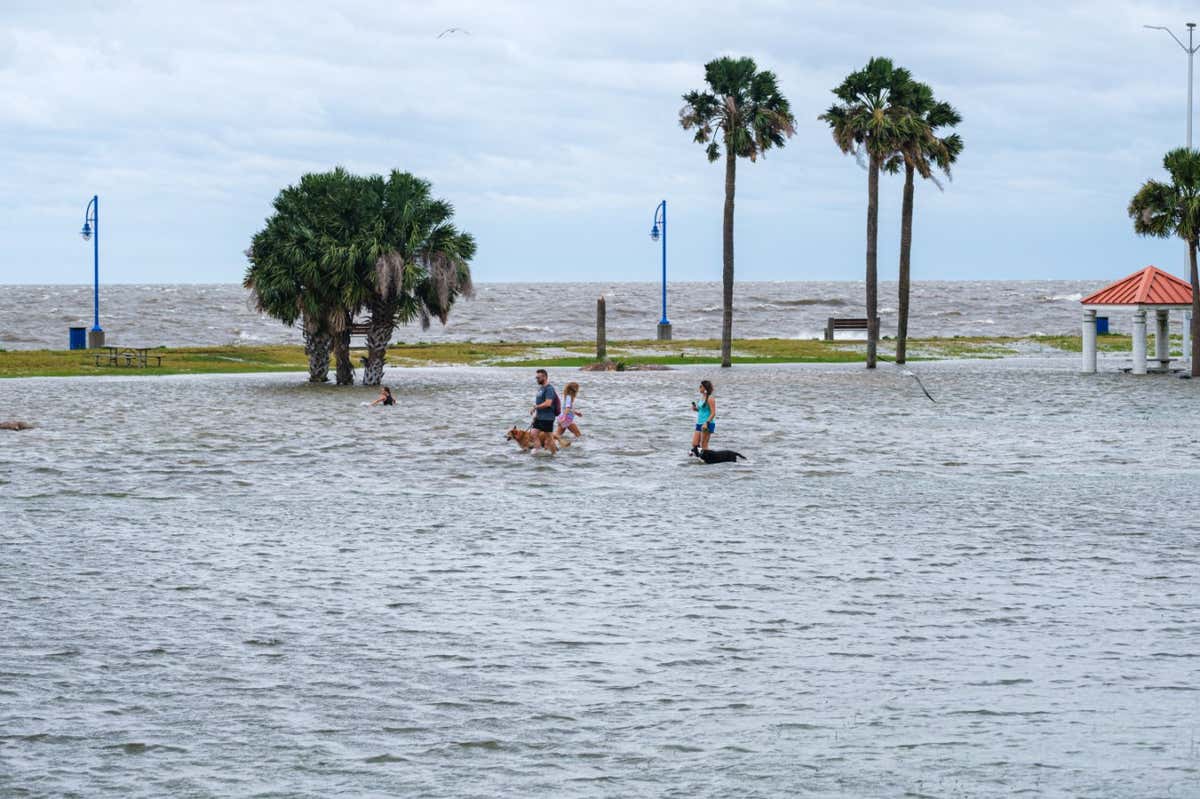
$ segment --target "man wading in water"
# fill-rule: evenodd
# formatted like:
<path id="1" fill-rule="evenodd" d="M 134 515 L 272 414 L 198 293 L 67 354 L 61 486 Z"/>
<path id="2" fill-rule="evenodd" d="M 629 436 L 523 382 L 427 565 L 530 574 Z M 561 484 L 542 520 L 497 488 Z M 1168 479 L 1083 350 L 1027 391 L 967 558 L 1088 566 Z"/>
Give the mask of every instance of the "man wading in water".
<path id="1" fill-rule="evenodd" d="M 556 453 L 558 448 L 553 435 L 554 421 L 560 410 L 558 394 L 549 382 L 548 373 L 543 369 L 537 369 L 536 374 L 536 380 L 539 386 L 535 399 L 535 404 L 531 412 L 534 417 L 532 425 L 533 429 L 537 430 L 541 446 L 547 449 L 552 453 Z"/>

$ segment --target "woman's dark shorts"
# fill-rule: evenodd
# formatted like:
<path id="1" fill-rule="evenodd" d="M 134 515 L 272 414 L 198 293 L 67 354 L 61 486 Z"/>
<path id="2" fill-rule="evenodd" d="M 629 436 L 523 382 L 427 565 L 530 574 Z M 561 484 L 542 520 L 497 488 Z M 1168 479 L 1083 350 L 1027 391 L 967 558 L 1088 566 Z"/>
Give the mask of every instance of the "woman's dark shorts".
<path id="1" fill-rule="evenodd" d="M 544 432 L 549 433 L 553 433 L 553 420 L 545 420 L 535 419 L 532 423 L 532 428 Z"/>

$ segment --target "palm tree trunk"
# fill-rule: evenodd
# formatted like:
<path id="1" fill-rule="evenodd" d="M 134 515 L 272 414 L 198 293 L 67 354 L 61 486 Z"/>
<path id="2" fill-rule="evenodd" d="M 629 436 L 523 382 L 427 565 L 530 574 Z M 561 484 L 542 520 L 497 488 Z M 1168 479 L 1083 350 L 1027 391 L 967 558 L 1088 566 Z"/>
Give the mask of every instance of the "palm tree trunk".
<path id="1" fill-rule="evenodd" d="M 372 304 L 366 344 L 367 348 L 367 356 L 361 384 L 372 386 L 380 385 L 382 381 L 387 347 L 395 327 L 395 304 L 383 301 Z"/>
<path id="2" fill-rule="evenodd" d="M 876 355 L 878 334 L 877 261 L 878 215 L 878 198 L 880 163 L 880 158 L 872 153 L 869 163 L 868 180 L 867 239 L 866 264 L 866 307 L 868 323 L 867 368 L 872 369 L 876 367 Z"/>
<path id="3" fill-rule="evenodd" d="M 906 161 L 905 170 L 905 180 L 902 203 L 902 220 L 898 279 L 899 283 L 897 336 L 895 363 L 900 364 L 906 363 L 906 347 L 910 286 L 910 269 L 914 196 L 914 166 Z"/>
<path id="4" fill-rule="evenodd" d="M 354 375 L 352 363 L 350 357 L 350 328 L 351 318 L 350 314 L 344 314 L 339 320 L 338 330 L 332 334 L 334 356 L 336 365 L 336 375 L 335 379 L 336 385 L 354 385 Z"/>
<path id="5" fill-rule="evenodd" d="M 327 333 L 319 332 L 310 332 L 306 329 L 304 333 L 305 351 L 308 359 L 309 371 L 309 382 L 318 383 L 327 382 L 330 360 L 331 338 Z"/>
<path id="6" fill-rule="evenodd" d="M 1200 377 L 1200 275 L 1198 275 L 1197 254 L 1198 241 L 1194 238 L 1189 244 L 1190 278 L 1192 289 L 1192 315 L 1190 332 L 1191 340 L 1191 374 L 1193 378 Z"/>
<path id="7" fill-rule="evenodd" d="M 726 155 L 725 197 L 723 227 L 723 307 L 721 357 L 721 368 L 731 367 L 733 301 L 734 287 L 734 204 L 736 169 L 736 156 L 726 140 Z"/>

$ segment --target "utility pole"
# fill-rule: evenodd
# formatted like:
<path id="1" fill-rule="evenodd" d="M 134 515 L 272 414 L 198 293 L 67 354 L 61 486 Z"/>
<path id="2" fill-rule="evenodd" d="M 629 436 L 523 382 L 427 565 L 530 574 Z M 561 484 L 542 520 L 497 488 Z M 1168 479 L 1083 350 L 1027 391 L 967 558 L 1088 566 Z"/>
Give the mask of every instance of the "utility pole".
<path id="1" fill-rule="evenodd" d="M 1168 27 L 1144 25 L 1148 29 L 1161 30 L 1167 32 L 1188 56 L 1187 114 L 1186 127 L 1186 148 L 1191 151 L 1193 144 L 1193 69 L 1194 55 L 1200 47 L 1194 43 L 1195 22 L 1187 22 L 1186 26 L 1188 30 L 1188 42 L 1186 46 Z M 1190 344 L 1191 322 L 1192 312 L 1184 313 L 1184 320 L 1182 340 L 1183 348 L 1183 357 L 1190 361 Z M 1185 269 L 1190 271 L 1190 261 Z"/>

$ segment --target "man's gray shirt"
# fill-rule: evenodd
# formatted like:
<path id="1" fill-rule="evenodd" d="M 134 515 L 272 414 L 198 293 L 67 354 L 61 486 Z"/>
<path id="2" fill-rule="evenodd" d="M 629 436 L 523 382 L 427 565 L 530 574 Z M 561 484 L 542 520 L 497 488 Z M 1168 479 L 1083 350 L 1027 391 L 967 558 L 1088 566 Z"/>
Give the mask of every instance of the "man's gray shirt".
<path id="1" fill-rule="evenodd" d="M 535 401 L 535 405 L 540 405 L 548 400 L 552 400 L 556 395 L 555 389 L 549 383 L 539 388 Z M 535 419 L 545 421 L 554 421 L 555 415 L 552 404 L 545 407 L 537 407 Z"/>

